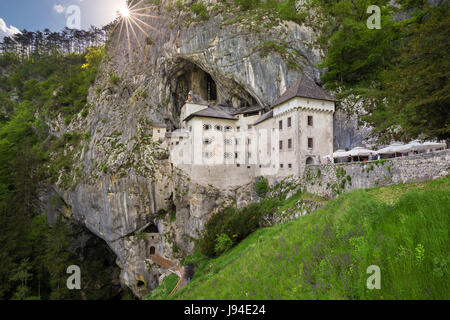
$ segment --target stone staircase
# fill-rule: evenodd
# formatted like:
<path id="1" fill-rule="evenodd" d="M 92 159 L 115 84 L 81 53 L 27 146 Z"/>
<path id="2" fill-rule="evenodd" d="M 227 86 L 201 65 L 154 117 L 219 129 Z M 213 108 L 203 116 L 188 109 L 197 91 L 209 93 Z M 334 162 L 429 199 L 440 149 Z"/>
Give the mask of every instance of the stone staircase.
<path id="1" fill-rule="evenodd" d="M 184 268 L 176 265 L 171 261 L 167 259 L 156 254 L 152 254 L 154 255 L 150 255 L 150 259 L 146 259 L 156 264 L 172 273 L 176 274 L 179 278 L 179 279 L 176 285 L 169 295 L 171 295 L 175 293 L 181 286 L 183 282 L 184 276 Z"/>

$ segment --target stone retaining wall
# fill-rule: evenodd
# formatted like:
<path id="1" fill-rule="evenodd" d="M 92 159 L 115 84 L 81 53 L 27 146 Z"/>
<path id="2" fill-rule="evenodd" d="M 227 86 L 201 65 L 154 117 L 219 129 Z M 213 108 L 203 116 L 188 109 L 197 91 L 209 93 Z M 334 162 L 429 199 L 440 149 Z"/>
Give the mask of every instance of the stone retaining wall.
<path id="1" fill-rule="evenodd" d="M 332 197 L 342 192 L 354 189 L 369 188 L 403 183 L 423 181 L 434 179 L 448 175 L 450 172 L 450 149 L 400 158 L 363 162 L 357 162 L 333 164 L 311 165 L 307 166 L 302 178 L 302 185 L 308 192 L 322 196 Z"/>

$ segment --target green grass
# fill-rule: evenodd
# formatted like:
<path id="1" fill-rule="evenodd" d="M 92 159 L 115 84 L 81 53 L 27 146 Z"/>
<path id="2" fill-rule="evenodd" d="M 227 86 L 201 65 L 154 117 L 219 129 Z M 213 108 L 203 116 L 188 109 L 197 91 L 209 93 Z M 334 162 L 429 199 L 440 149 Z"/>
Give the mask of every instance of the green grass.
<path id="1" fill-rule="evenodd" d="M 164 278 L 162 283 L 148 295 L 143 299 L 148 300 L 159 300 L 166 299 L 170 296 L 169 295 L 177 283 L 179 278 L 174 274 L 170 274 Z"/>
<path id="2" fill-rule="evenodd" d="M 273 227 L 260 229 L 250 235 L 235 247 L 215 259 L 208 259 L 196 252 L 184 262 L 196 264 L 196 272 L 190 283 L 170 298 L 183 299 L 450 299 L 450 289 L 448 271 L 449 260 L 450 192 L 450 177 L 422 183 L 360 190 L 341 195 L 316 212 L 285 224 Z M 381 272 L 381 290 L 369 290 L 366 286 L 367 279 L 370 275 L 365 272 L 370 265 L 379 265 Z"/>

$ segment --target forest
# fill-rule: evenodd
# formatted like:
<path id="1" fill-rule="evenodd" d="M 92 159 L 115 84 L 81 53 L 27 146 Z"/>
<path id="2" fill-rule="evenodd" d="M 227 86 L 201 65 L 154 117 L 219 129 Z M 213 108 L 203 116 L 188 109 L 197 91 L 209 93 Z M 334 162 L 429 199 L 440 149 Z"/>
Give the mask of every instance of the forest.
<path id="1" fill-rule="evenodd" d="M 0 56 L 0 235 L 2 246 L 0 253 L 0 299 L 103 299 L 120 298 L 124 292 L 118 283 L 119 269 L 115 264 L 115 256 L 104 242 L 91 234 L 83 227 L 60 215 L 51 224 L 39 201 L 40 193 L 50 181 L 57 179 L 59 170 L 70 170 L 69 157 L 52 158 L 51 153 L 63 155 L 63 150 L 79 142 L 79 135 L 68 133 L 58 138 L 49 133 L 48 122 L 59 114 L 63 115 L 68 122 L 74 115 L 84 110 L 84 115 L 88 112 L 86 108 L 88 90 L 93 81 L 104 52 L 105 35 L 109 32 L 107 27 L 89 32 L 64 31 L 59 33 L 24 32 L 11 38 L 5 38 L 1 46 L 3 50 Z M 82 290 L 68 290 L 66 284 L 67 277 L 66 268 L 71 265 L 77 265 L 84 269 Z M 90 239 L 81 249 L 74 247 L 74 242 L 84 236 Z M 55 195 L 49 201 L 55 204 L 62 203 L 62 199 Z"/>

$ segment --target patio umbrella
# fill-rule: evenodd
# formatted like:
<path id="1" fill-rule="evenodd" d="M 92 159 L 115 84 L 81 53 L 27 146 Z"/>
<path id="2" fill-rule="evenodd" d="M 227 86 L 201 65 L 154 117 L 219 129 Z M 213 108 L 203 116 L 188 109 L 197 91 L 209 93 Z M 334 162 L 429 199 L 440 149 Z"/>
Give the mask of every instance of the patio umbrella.
<path id="1" fill-rule="evenodd" d="M 372 154 L 372 155 L 376 155 L 377 153 L 377 151 L 376 151 L 361 147 L 356 147 L 354 148 L 347 153 L 349 153 L 353 156 L 368 156 Z"/>
<path id="2" fill-rule="evenodd" d="M 406 153 L 413 151 L 424 150 L 430 147 L 428 147 L 421 143 L 420 142 L 419 140 L 415 140 L 403 146 L 398 148 L 397 152 Z"/>
<path id="3" fill-rule="evenodd" d="M 397 152 L 399 148 L 403 146 L 405 144 L 401 143 L 397 142 L 398 143 L 393 143 L 390 145 L 384 148 L 378 150 L 377 153 L 378 154 L 393 154 Z"/>
<path id="4" fill-rule="evenodd" d="M 340 149 L 336 151 L 335 151 L 332 156 L 334 158 L 346 158 L 349 154 L 350 153 L 345 151 L 345 150 Z"/>
<path id="5" fill-rule="evenodd" d="M 377 153 L 377 151 L 372 150 L 362 147 L 356 147 L 347 152 L 353 157 L 353 156 L 357 156 L 358 158 L 358 162 L 360 159 L 360 157 L 365 156 L 376 155 Z"/>
<path id="6" fill-rule="evenodd" d="M 446 148 L 446 143 L 432 142 L 424 142 L 423 145 L 427 149 L 433 149 Z"/>

